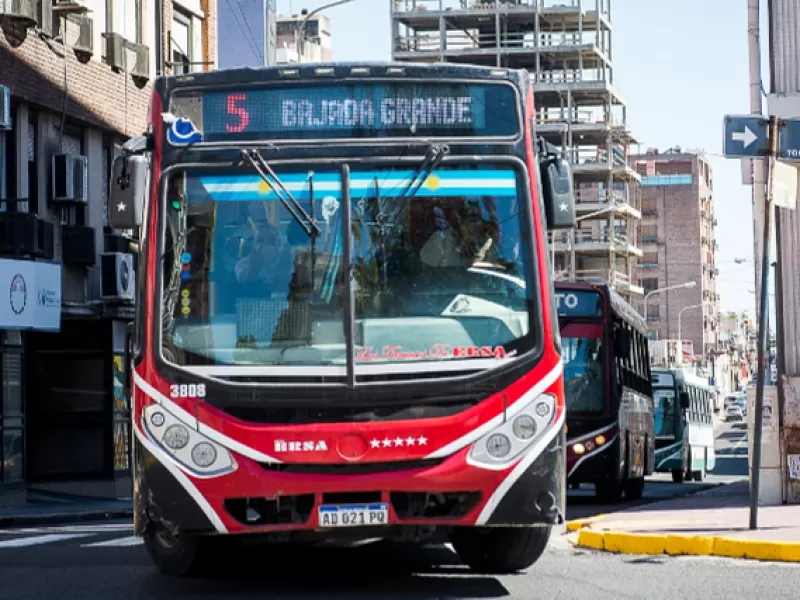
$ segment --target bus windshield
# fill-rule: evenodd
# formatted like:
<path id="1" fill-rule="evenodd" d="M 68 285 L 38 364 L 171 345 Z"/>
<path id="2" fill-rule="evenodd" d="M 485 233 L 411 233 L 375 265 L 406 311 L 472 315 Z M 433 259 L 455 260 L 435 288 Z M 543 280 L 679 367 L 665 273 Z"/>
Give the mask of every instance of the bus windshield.
<path id="1" fill-rule="evenodd" d="M 280 182 L 271 184 L 252 171 L 216 172 L 185 171 L 171 177 L 167 191 L 167 224 L 163 260 L 162 354 L 169 361 L 186 367 L 255 365 L 289 370 L 304 367 L 309 373 L 323 374 L 320 368 L 346 365 L 347 278 L 353 296 L 355 367 L 367 365 L 394 372 L 419 370 L 420 364 L 465 363 L 477 368 L 476 360 L 497 361 L 531 349 L 531 317 L 534 304 L 530 281 L 528 218 L 523 204 L 529 201 L 519 173 L 507 167 L 471 164 L 436 168 L 417 191 L 406 192 L 415 170 L 407 168 L 354 168 L 349 175 L 349 194 L 342 194 L 343 176 L 339 167 L 275 170 Z M 308 228 L 278 198 L 282 184 L 316 225 Z M 346 238 L 344 202 L 350 197 L 352 262 L 348 269 L 343 249 Z"/>
<path id="2" fill-rule="evenodd" d="M 676 432 L 676 400 L 674 390 L 654 389 L 653 391 L 655 407 L 654 418 L 654 429 L 656 437 L 674 437 Z"/>
<path id="3" fill-rule="evenodd" d="M 571 323 L 562 328 L 562 359 L 564 363 L 565 391 L 568 411 L 583 413 L 601 413 L 605 410 L 604 375 L 604 352 L 602 336 L 603 326 L 599 323 Z"/>

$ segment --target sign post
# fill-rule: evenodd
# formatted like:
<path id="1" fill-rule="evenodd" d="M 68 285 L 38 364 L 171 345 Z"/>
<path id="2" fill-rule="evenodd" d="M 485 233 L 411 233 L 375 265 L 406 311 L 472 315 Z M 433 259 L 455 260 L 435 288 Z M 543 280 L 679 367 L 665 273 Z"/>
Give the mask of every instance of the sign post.
<path id="1" fill-rule="evenodd" d="M 777 162 L 778 157 L 788 162 L 800 161 L 800 119 L 783 120 L 773 116 L 766 118 L 760 115 L 727 115 L 724 120 L 723 152 L 726 157 L 733 158 L 748 157 L 758 159 L 767 158 L 767 180 L 766 201 L 761 262 L 761 283 L 758 322 L 758 360 L 755 405 L 752 466 L 750 492 L 750 529 L 758 529 L 758 501 L 760 482 L 763 431 L 765 412 L 764 400 L 765 366 L 769 353 L 768 342 L 768 289 L 770 265 L 769 254 L 773 205 L 794 209 L 797 201 L 797 169 L 791 165 Z M 767 416 L 772 419 L 772 407 L 770 403 Z"/>

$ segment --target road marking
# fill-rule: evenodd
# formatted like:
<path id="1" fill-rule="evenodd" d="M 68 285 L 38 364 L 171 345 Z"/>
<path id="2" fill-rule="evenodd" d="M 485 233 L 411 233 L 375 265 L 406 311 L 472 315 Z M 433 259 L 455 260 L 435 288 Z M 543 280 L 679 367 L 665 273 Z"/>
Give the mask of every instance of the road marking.
<path id="1" fill-rule="evenodd" d="M 135 536 L 129 536 L 125 537 L 88 544 L 83 544 L 80 546 L 84 548 L 101 547 L 127 547 L 136 546 L 142 544 L 143 542 L 142 538 Z"/>
<path id="2" fill-rule="evenodd" d="M 92 534 L 52 534 L 33 537 L 18 538 L 0 541 L 0 549 L 5 548 L 15 548 L 46 544 L 78 538 L 87 537 Z"/>

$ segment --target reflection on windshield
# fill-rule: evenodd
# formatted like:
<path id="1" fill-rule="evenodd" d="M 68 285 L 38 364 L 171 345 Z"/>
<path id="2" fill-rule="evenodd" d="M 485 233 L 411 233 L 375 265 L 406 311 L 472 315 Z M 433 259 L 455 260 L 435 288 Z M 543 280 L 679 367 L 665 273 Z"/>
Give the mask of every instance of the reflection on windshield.
<path id="1" fill-rule="evenodd" d="M 279 178 L 319 226 L 320 236 L 309 236 L 266 182 L 256 174 L 179 176 L 171 181 L 164 261 L 164 349 L 166 358 L 185 365 L 223 365 L 228 364 L 320 366 L 345 365 L 345 266 L 343 262 L 342 179 L 338 170 L 307 172 L 278 172 Z M 481 167 L 435 169 L 410 199 L 402 195 L 414 170 L 354 170 L 350 175 L 353 248 L 349 280 L 354 297 L 356 362 L 372 364 L 468 358 L 503 358 L 529 349 L 529 315 L 532 305 L 528 292 L 525 239 L 515 171 Z"/>
<path id="2" fill-rule="evenodd" d="M 564 363 L 565 381 L 565 391 L 568 411 L 584 413 L 596 413 L 603 412 L 605 404 L 604 399 L 602 342 L 601 338 L 562 337 L 562 359 Z"/>
<path id="3" fill-rule="evenodd" d="M 676 409 L 676 404 L 674 392 L 670 390 L 654 390 L 655 411 L 654 416 L 654 427 L 656 436 L 674 436 L 676 429 L 675 425 Z"/>

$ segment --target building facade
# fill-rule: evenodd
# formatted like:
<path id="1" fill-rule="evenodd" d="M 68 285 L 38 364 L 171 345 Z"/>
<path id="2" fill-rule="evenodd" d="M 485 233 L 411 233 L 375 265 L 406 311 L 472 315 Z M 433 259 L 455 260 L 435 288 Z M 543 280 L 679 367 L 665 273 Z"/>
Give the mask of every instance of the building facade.
<path id="1" fill-rule="evenodd" d="M 563 150 L 573 167 L 579 224 L 576 232 L 555 232 L 552 237 L 557 279 L 608 283 L 626 298 L 643 293 L 637 281 L 636 259 L 642 254 L 637 242 L 639 223 L 638 174 L 629 166 L 628 155 L 633 138 L 627 125 L 625 103 L 614 84 L 612 62 L 611 0 L 586 0 L 560 3 L 513 0 L 489 3 L 483 0 L 392 0 L 392 44 L 394 60 L 430 62 L 441 61 L 529 69 L 534 83 L 537 133 Z"/>
<path id="2" fill-rule="evenodd" d="M 277 37 L 276 64 L 327 62 L 332 61 L 332 43 L 330 29 L 330 20 L 326 15 L 309 13 L 306 9 L 298 15 L 286 16 L 280 15 L 277 20 Z"/>
<path id="3" fill-rule="evenodd" d="M 219 47 L 218 64 L 221 69 L 237 67 L 258 67 L 276 64 L 277 30 L 277 0 L 238 0 L 234 2 L 224 2 L 219 5 L 218 18 L 218 29 Z"/>
<path id="4" fill-rule="evenodd" d="M 642 211 L 641 241 L 643 253 L 638 274 L 646 293 L 695 281 L 696 287 L 674 289 L 649 295 L 646 309 L 642 300 L 637 304 L 647 319 L 652 339 L 683 339 L 691 342 L 696 361 L 710 360 L 719 349 L 718 338 L 720 297 L 717 291 L 718 269 L 716 265 L 717 244 L 715 230 L 717 223 L 714 205 L 712 167 L 703 153 L 683 152 L 679 147 L 664 152 L 652 149 L 645 154 L 632 156 L 632 164 L 641 177 Z"/>
<path id="5" fill-rule="evenodd" d="M 121 363 L 126 325 L 131 320 L 135 258 L 125 235 L 107 228 L 105 210 L 110 164 L 120 145 L 130 136 L 142 133 L 146 125 L 153 76 L 214 67 L 216 42 L 215 0 L 161 1 L 161 19 L 155 19 L 157 3 L 146 0 L 66 2 L 41 1 L 0 4 L 0 272 L 0 498 L 0 505 L 25 503 L 27 490 L 34 489 L 104 497 L 130 496 L 128 407 L 121 391 Z"/>

